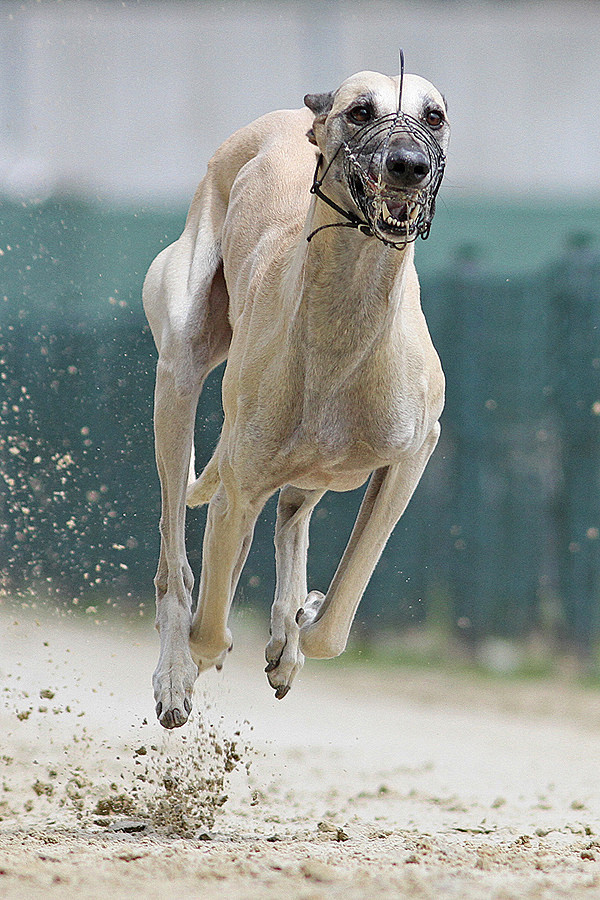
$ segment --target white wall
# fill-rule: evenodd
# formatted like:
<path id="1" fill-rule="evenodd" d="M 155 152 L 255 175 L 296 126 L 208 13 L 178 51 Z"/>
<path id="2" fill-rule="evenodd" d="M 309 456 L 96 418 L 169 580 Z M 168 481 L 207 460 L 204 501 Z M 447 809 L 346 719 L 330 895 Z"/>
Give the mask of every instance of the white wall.
<path id="1" fill-rule="evenodd" d="M 600 198 L 600 117 L 597 104 L 600 79 L 600 4 L 590 0 L 566 2 L 464 2 L 460 0 L 287 0 L 211 0 L 160 2 L 65 0 L 0 2 L 0 191 L 43 197 L 57 191 L 72 191 L 105 199 L 139 202 L 187 202 L 214 147 L 233 130 L 269 109 L 301 105 L 304 92 L 330 89 L 361 67 L 395 73 L 399 46 L 404 46 L 408 69 L 433 80 L 448 97 L 453 133 L 445 190 L 447 199 L 483 193 L 535 196 L 549 193 Z"/>

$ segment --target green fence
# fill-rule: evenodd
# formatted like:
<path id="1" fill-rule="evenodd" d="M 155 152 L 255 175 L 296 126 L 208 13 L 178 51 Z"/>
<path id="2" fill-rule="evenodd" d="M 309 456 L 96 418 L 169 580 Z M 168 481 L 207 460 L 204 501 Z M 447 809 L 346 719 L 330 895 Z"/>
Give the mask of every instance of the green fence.
<path id="1" fill-rule="evenodd" d="M 472 247 L 455 252 L 440 272 L 425 268 L 422 284 L 428 320 L 446 372 L 448 385 L 442 440 L 408 510 L 390 540 L 358 614 L 366 628 L 399 627 L 441 617 L 472 640 L 490 634 L 521 636 L 536 628 L 587 646 L 597 637 L 600 605 L 600 511 L 598 507 L 598 463 L 600 453 L 600 264 L 593 240 L 564 236 L 560 259 L 519 274 L 496 274 Z M 0 476 L 0 576 L 6 592 L 41 590 L 84 602 L 150 599 L 158 546 L 159 492 L 153 457 L 151 417 L 155 351 L 140 308 L 142 276 L 156 251 L 179 235 L 182 214 L 104 212 L 68 202 L 23 208 L 4 203 L 2 207 L 0 310 Z M 356 514 L 361 494 L 328 494 L 315 512 L 311 533 L 310 584 L 324 590 L 335 568 Z M 239 601 L 267 608 L 274 585 L 272 537 L 275 504 L 271 501 L 259 520 L 254 545 L 241 581 Z M 197 435 L 200 462 L 208 460 L 221 424 L 218 372 L 213 374 L 201 399 Z M 189 514 L 188 537 L 192 567 L 199 571 L 203 511 Z"/>

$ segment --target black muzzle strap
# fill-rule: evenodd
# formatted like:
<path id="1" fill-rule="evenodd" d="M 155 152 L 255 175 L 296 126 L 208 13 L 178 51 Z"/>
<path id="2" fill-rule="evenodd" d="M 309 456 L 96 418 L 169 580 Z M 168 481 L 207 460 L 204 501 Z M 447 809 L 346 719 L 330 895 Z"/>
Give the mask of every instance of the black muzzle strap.
<path id="1" fill-rule="evenodd" d="M 373 236 L 373 232 L 369 224 L 354 213 L 341 207 L 330 198 L 321 190 L 322 184 L 331 164 L 325 170 L 321 178 L 319 178 L 319 171 L 324 161 L 323 155 L 319 154 L 316 166 L 312 185 L 310 189 L 310 193 L 315 195 L 347 220 L 346 222 L 332 223 L 321 226 L 309 234 L 306 242 L 310 242 L 315 235 L 326 228 L 333 227 L 348 227 L 355 228 L 367 236 Z"/>

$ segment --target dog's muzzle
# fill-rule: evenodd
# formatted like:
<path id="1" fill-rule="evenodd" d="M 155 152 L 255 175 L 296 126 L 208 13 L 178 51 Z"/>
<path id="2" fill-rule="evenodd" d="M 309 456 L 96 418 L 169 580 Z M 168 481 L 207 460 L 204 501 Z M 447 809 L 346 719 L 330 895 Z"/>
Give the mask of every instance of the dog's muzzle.
<path id="1" fill-rule="evenodd" d="M 420 236 L 424 239 L 428 237 L 435 210 L 435 200 L 444 174 L 445 156 L 438 142 L 424 126 L 411 116 L 400 113 L 384 117 L 362 127 L 343 147 L 344 173 L 353 199 L 374 235 L 384 242 L 400 249 Z"/>
<path id="2" fill-rule="evenodd" d="M 337 224 L 357 228 L 366 234 L 373 235 L 387 245 L 401 250 L 420 236 L 424 239 L 428 237 L 435 210 L 435 200 L 444 174 L 445 156 L 435 137 L 416 119 L 400 111 L 380 118 L 361 127 L 351 139 L 342 143 L 337 151 L 342 153 L 344 176 L 354 202 L 360 213 L 344 210 L 323 193 L 321 187 L 331 163 L 319 179 L 319 169 L 324 160 L 320 157 L 311 190 L 348 220 Z"/>

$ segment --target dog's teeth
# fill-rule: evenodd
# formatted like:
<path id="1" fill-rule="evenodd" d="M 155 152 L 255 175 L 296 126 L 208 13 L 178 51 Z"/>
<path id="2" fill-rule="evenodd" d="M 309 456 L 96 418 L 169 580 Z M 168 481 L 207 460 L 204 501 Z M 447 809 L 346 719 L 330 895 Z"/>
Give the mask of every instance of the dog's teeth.
<path id="1" fill-rule="evenodd" d="M 382 200 L 381 203 L 381 220 L 388 225 L 396 228 L 400 228 L 406 225 L 408 218 L 412 219 L 416 211 L 416 207 L 409 206 L 406 211 L 407 215 L 407 218 L 400 219 L 391 213 L 386 201 Z"/>
<path id="2" fill-rule="evenodd" d="M 393 217 L 385 201 L 382 201 L 381 212 L 382 218 L 385 223 L 393 226 L 397 224 L 397 220 Z"/>

